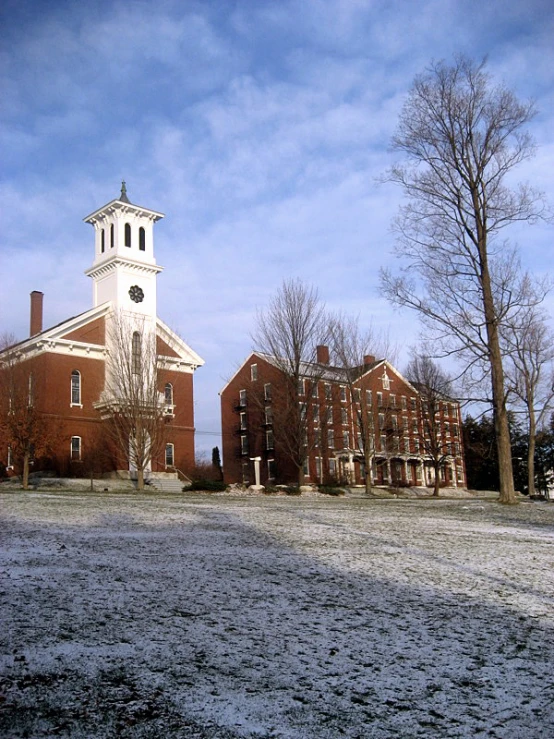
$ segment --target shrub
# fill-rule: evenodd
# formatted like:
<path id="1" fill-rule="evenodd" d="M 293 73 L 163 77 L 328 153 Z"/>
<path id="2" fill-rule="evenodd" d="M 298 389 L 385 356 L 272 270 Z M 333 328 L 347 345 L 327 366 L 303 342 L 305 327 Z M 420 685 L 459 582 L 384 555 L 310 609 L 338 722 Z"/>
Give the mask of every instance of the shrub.
<path id="1" fill-rule="evenodd" d="M 227 490 L 227 486 L 223 481 L 213 480 L 199 479 L 197 480 L 193 480 L 192 484 L 183 488 L 184 491 L 200 491 L 219 492 Z"/>
<path id="2" fill-rule="evenodd" d="M 327 485 L 319 486 L 319 492 L 329 495 L 334 496 L 339 496 L 344 495 L 344 491 L 337 487 Z"/>

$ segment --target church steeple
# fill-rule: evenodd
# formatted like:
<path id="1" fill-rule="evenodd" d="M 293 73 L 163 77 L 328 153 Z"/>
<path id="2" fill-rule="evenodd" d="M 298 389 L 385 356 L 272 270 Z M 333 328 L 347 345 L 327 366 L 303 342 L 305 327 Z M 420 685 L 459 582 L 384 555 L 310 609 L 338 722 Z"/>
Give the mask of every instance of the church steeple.
<path id="1" fill-rule="evenodd" d="M 126 183 L 122 180 L 120 196 L 87 216 L 84 221 L 93 225 L 95 232 L 95 253 L 92 267 L 85 272 L 93 281 L 93 307 L 111 301 L 114 308 L 139 313 L 151 318 L 156 318 L 156 276 L 163 268 L 157 265 L 154 254 L 153 231 L 154 223 L 163 218 L 163 214 L 131 203 L 127 194 Z"/>

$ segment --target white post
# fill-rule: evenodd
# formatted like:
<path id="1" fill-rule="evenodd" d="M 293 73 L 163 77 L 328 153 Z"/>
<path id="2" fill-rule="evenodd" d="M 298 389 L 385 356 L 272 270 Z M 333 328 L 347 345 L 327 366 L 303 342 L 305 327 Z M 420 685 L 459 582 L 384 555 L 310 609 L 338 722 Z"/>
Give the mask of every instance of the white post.
<path id="1" fill-rule="evenodd" d="M 260 467 L 261 457 L 257 457 L 253 458 L 249 458 L 254 462 L 255 480 L 255 488 L 257 489 L 262 487 L 260 484 Z"/>

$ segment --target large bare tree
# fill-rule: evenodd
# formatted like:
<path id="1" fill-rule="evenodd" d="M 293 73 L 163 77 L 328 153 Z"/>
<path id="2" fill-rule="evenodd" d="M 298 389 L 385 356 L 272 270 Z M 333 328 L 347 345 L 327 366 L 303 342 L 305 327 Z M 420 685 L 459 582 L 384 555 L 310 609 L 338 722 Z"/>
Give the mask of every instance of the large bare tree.
<path id="1" fill-rule="evenodd" d="M 451 453 L 450 442 L 444 438 L 441 414 L 443 403 L 451 399 L 452 385 L 451 378 L 445 373 L 437 363 L 427 356 L 414 355 L 406 368 L 405 377 L 418 389 L 418 399 L 421 409 L 421 425 L 419 429 L 420 448 L 431 460 L 434 471 L 434 496 L 438 498 L 440 487 L 440 473 L 446 464 L 447 460 Z"/>
<path id="2" fill-rule="evenodd" d="M 527 462 L 529 495 L 535 495 L 535 454 L 537 434 L 554 408 L 554 333 L 549 326 L 547 314 L 538 306 L 534 305 L 526 310 L 520 311 L 513 321 L 502 326 L 501 334 L 506 354 L 508 358 L 506 372 L 508 390 L 512 393 L 516 403 L 523 406 L 527 420 L 528 434 L 528 457 Z M 525 277 L 526 290 L 537 295 L 537 286 Z M 544 294 L 544 286 L 540 287 L 538 297 Z"/>
<path id="3" fill-rule="evenodd" d="M 0 430 L 9 448 L 12 459 L 21 471 L 23 488 L 28 489 L 30 466 L 35 459 L 50 453 L 57 431 L 49 417 L 40 408 L 37 396 L 37 378 L 33 360 L 21 361 L 17 354 L 17 347 L 11 348 L 15 343 L 15 336 L 7 334 L 0 337 Z"/>
<path id="4" fill-rule="evenodd" d="M 256 329 L 252 337 L 255 350 L 270 356 L 272 363 L 281 371 L 282 381 L 272 391 L 271 403 L 273 416 L 274 439 L 276 447 L 289 458 L 298 471 L 298 482 L 300 486 L 304 481 L 304 466 L 315 439 L 309 436 L 311 403 L 317 396 L 318 386 L 325 369 L 317 360 L 317 347 L 326 342 L 328 332 L 324 307 L 319 299 L 317 290 L 298 279 L 285 280 L 277 293 L 273 296 L 265 310 L 258 313 Z"/>
<path id="5" fill-rule="evenodd" d="M 500 471 L 500 502 L 515 503 L 503 361 L 499 331 L 510 298 L 509 271 L 505 267 L 512 263 L 499 236 L 503 229 L 518 221 L 533 221 L 545 212 L 542 197 L 525 184 L 511 189 L 508 180 L 516 166 L 533 154 L 533 143 L 525 128 L 534 115 L 533 103 L 520 103 L 513 93 L 501 85 L 494 85 L 485 70 L 485 61 L 479 64 L 459 56 L 451 67 L 443 62 L 435 63 L 415 80 L 401 114 L 393 145 L 406 159 L 389 170 L 389 179 L 402 187 L 407 200 L 396 222 L 398 233 L 397 254 L 405 261 L 405 272 L 397 276 L 384 269 L 381 276 L 383 292 L 395 304 L 415 309 L 423 320 L 429 339 L 446 353 L 471 352 L 478 362 L 485 357 L 489 374 Z"/>
<path id="6" fill-rule="evenodd" d="M 341 314 L 329 318 L 330 346 L 334 364 L 341 370 L 346 385 L 353 417 L 353 443 L 363 461 L 365 472 L 365 492 L 370 495 L 372 488 L 372 469 L 376 451 L 375 409 L 369 394 L 365 392 L 360 383 L 360 379 L 367 368 L 366 362 L 369 356 L 387 357 L 392 362 L 396 350 L 391 344 L 386 333 L 377 331 L 371 326 L 365 331 L 361 329 L 358 318 Z"/>
<path id="7" fill-rule="evenodd" d="M 163 358 L 157 353 L 156 326 L 142 316 L 119 312 L 109 316 L 107 335 L 109 355 L 106 370 L 105 388 L 97 405 L 106 423 L 106 431 L 115 447 L 119 459 L 125 460 L 131 470 L 136 471 L 138 490 L 144 489 L 145 477 L 152 460 L 160 454 L 166 439 L 165 406 L 161 383 L 161 374 L 164 368 Z"/>

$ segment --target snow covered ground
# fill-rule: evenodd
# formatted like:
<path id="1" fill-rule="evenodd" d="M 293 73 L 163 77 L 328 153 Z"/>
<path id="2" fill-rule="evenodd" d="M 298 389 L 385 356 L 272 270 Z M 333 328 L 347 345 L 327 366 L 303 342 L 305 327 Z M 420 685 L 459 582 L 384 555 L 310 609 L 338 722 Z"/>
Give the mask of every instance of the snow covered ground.
<path id="1" fill-rule="evenodd" d="M 554 736 L 554 504 L 526 502 L 511 508 L 486 500 L 367 500 L 359 498 L 291 497 L 174 496 L 8 492 L 1 495 L 2 699 L 0 703 L 1 737 L 182 737 L 186 739 L 477 737 L 520 739 Z"/>

